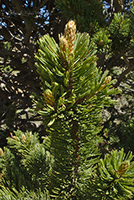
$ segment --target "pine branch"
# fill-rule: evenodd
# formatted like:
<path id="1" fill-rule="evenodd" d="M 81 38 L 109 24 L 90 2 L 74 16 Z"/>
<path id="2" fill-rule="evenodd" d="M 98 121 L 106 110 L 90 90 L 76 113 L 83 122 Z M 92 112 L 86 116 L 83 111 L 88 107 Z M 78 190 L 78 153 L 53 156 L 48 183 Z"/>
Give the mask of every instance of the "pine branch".
<path id="1" fill-rule="evenodd" d="M 131 66 L 130 62 L 129 61 L 123 53 L 123 58 L 127 66 L 127 68 L 119 77 L 115 85 L 115 87 L 118 87 L 120 84 L 124 79 L 126 75 L 134 69 L 134 65 Z"/>

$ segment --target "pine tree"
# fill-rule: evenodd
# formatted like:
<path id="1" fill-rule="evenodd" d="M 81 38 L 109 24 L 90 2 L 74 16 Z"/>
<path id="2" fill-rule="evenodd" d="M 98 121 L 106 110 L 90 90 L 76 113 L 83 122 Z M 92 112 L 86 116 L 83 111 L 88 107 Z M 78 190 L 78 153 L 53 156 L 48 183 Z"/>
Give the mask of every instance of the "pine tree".
<path id="1" fill-rule="evenodd" d="M 111 107 L 104 112 L 104 127 L 100 134 L 104 137 L 103 145 L 102 150 L 105 151 L 110 150 L 113 148 L 119 148 L 124 147 L 127 153 L 128 148 L 133 151 L 134 147 L 133 142 L 132 144 L 134 125 L 133 127 L 134 116 L 133 101 L 134 89 L 133 91 L 134 83 L 134 79 L 133 75 L 134 70 L 133 57 L 134 53 L 133 42 L 134 38 L 133 33 L 133 22 L 134 16 L 133 5 L 134 5 L 132 0 L 128 0 L 118 1 L 119 0 L 93 1 L 79 0 L 79 6 L 76 1 L 67 0 L 69 1 L 56 0 L 57 9 L 58 7 L 62 13 L 64 13 L 65 17 L 75 20 L 78 26 L 78 30 L 88 32 L 93 40 L 97 46 L 97 53 L 98 59 L 97 63 L 102 69 L 102 71 L 109 70 L 109 75 L 116 79 L 114 86 L 116 88 L 120 88 L 122 94 L 111 97 L 118 100 L 118 106 Z M 88 13 L 87 10 L 91 10 Z M 82 17 L 84 12 L 84 17 Z"/>
<path id="2" fill-rule="evenodd" d="M 42 90 L 42 95 L 33 94 L 34 109 L 44 118 L 44 126 L 49 136 L 43 138 L 43 143 L 39 142 L 38 134 L 33 134 L 29 132 L 24 133 L 19 130 L 11 134 L 11 136 L 8 140 L 8 146 L 0 150 L 1 188 L 0 193 L 3 199 L 8 195 L 10 199 L 33 199 L 37 198 L 42 199 L 103 199 L 128 199 L 132 198 L 134 190 L 134 166 L 132 153 L 130 151 L 126 156 L 122 148 L 120 151 L 114 150 L 103 158 L 99 148 L 99 143 L 103 140 L 98 134 L 102 128 L 102 109 L 116 102 L 110 98 L 110 95 L 118 93 L 112 86 L 113 81 L 106 70 L 103 74 L 101 69 L 97 68 L 96 46 L 87 33 L 77 33 L 75 21 L 71 20 L 65 25 L 64 34 L 59 35 L 59 45 L 47 34 L 40 38 L 39 43 L 39 48 L 38 52 L 35 56 L 37 70 L 40 75 Z"/>

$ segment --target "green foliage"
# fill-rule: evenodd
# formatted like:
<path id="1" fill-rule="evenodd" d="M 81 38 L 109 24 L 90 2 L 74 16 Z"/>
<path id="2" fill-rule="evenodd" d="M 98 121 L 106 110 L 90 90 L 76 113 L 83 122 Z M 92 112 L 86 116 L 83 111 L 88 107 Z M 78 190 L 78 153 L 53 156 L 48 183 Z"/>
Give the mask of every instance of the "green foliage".
<path id="1" fill-rule="evenodd" d="M 15 199 L 20 200 L 33 200 L 31 199 L 36 200 L 34 199 L 39 200 L 37 199 L 42 200 L 50 200 L 49 194 L 48 191 L 44 192 L 42 192 L 39 190 L 35 191 L 37 192 L 32 191 L 30 192 L 23 187 L 24 188 L 20 191 L 22 192 L 19 192 L 13 188 L 11 189 L 13 190 L 9 190 L 8 188 L 3 187 L 1 191 L 0 189 L 0 199 L 3 200 L 17 200 Z"/>
<path id="2" fill-rule="evenodd" d="M 79 32 L 76 36 L 74 51 L 71 57 L 68 62 L 63 62 L 60 58 L 60 51 L 58 46 L 53 39 L 46 35 L 40 39 L 39 44 L 40 47 L 39 52 L 35 57 L 38 61 L 36 64 L 38 73 L 41 75 L 42 87 L 43 90 L 42 95 L 47 89 L 51 90 L 52 94 L 55 98 L 55 102 L 53 106 L 48 103 L 43 102 L 43 97 L 40 97 L 41 101 L 34 101 L 37 109 L 42 109 L 38 112 L 46 117 L 44 122 L 46 126 L 50 120 L 52 120 L 49 125 L 52 125 L 56 117 L 64 117 L 63 113 L 68 109 L 78 104 L 83 103 L 83 106 L 87 102 L 92 105 L 95 101 L 97 107 L 98 102 L 99 108 L 104 106 L 105 104 L 109 105 L 110 101 L 108 95 L 113 93 L 113 90 L 109 90 L 105 87 L 99 91 L 99 89 L 103 83 L 108 72 L 106 71 L 101 79 L 101 71 L 97 69 L 96 64 L 97 59 L 95 55 L 96 51 L 95 48 L 95 44 L 90 41 L 89 35 L 85 33 L 80 35 Z M 89 110 L 94 110 L 94 106 L 93 108 L 89 108 Z M 103 94 L 106 96 L 102 98 Z M 36 98 L 38 99 L 38 95 Z"/>
<path id="3" fill-rule="evenodd" d="M 60 45 L 56 44 L 53 38 L 48 35 L 41 37 L 39 41 L 39 49 L 38 54 L 35 55 L 37 71 L 40 75 L 42 84 L 43 96 L 39 98 L 35 95 L 34 102 L 35 110 L 44 117 L 44 124 L 49 135 L 51 152 L 54 158 L 53 169 L 53 174 L 50 178 L 52 184 L 49 188 L 56 197 L 58 194 L 60 199 L 75 198 L 76 193 L 78 197 L 80 193 L 76 186 L 81 174 L 86 170 L 92 172 L 95 164 L 99 161 L 99 150 L 97 147 L 101 141 L 101 138 L 97 135 L 101 128 L 101 114 L 103 106 L 109 106 L 112 102 L 109 95 L 116 93 L 111 87 L 111 77 L 106 77 L 108 73 L 107 70 L 103 75 L 101 70 L 97 69 L 96 63 L 97 57 L 95 56 L 96 50 L 95 44 L 90 40 L 90 36 L 86 33 L 75 33 L 75 24 L 71 20 L 66 26 L 65 31 L 63 36 L 59 36 Z M 67 48 L 71 45 L 71 51 Z M 68 29 L 69 25 L 71 25 L 71 30 Z M 66 34 L 70 34 L 69 38 Z M 72 40 L 74 43 L 70 44 Z M 73 192 L 71 185 L 73 185 Z"/>
<path id="4" fill-rule="evenodd" d="M 112 199 L 117 200 L 122 199 L 127 200 L 125 199 L 130 199 L 133 197 L 134 187 L 133 188 L 134 180 L 134 162 L 131 160 L 133 159 L 132 152 L 129 152 L 126 156 L 123 149 L 119 150 L 121 151 L 113 150 L 112 150 L 110 154 L 106 154 L 104 158 L 105 159 L 100 159 L 100 162 L 99 162 L 95 172 L 90 178 L 85 177 L 85 182 L 86 184 L 84 189 L 86 194 L 84 199 L 90 199 L 90 195 L 93 199 L 112 200 Z"/>
<path id="5" fill-rule="evenodd" d="M 98 51 L 102 53 L 106 52 L 105 53 L 108 51 L 111 41 L 109 38 L 110 35 L 108 31 L 104 29 L 100 29 L 100 31 L 98 31 L 95 35 L 94 33 L 93 40 L 97 46 L 98 47 Z"/>
<path id="6" fill-rule="evenodd" d="M 71 177 L 76 178 L 73 174 L 70 178 L 67 173 L 71 174 L 66 170 L 70 168 L 68 167 L 63 169 L 65 156 L 63 154 L 62 159 L 62 163 L 60 162 L 59 166 L 60 168 L 57 173 L 53 171 L 55 169 L 52 159 L 48 158 L 50 153 L 47 152 L 45 156 L 40 155 L 42 154 L 39 148 L 34 147 L 37 143 L 40 147 L 42 146 L 48 148 L 49 146 L 49 142 L 48 138 L 44 138 L 42 144 L 40 144 L 36 134 L 34 136 L 30 133 L 24 133 L 17 131 L 13 137 L 8 139 L 8 146 L 4 148 L 4 152 L 0 151 L 0 159 L 1 177 L 0 184 L 1 182 L 0 197 L 2 199 L 6 199 L 10 200 L 19 199 L 39 199 L 43 200 L 56 199 L 102 199 L 106 200 L 111 199 L 123 199 L 125 200 L 132 197 L 134 190 L 133 186 L 134 182 L 134 162 L 131 160 L 133 159 L 132 152 L 130 152 L 126 155 L 123 149 L 119 151 L 116 150 L 111 152 L 110 154 L 106 154 L 104 159 L 96 160 L 98 161 L 92 159 L 93 153 L 89 152 L 91 154 L 89 156 L 85 163 L 89 165 L 88 159 L 91 159 L 90 165 L 86 169 L 82 162 L 79 168 L 79 180 L 71 182 Z M 50 189 L 54 183 L 51 181 L 57 178 L 58 180 L 58 175 L 64 170 L 64 178 L 60 187 L 56 187 L 52 190 L 54 194 L 49 195 L 47 188 Z M 54 167 L 53 170 L 47 168 L 48 164 Z M 68 191 L 71 185 L 71 197 L 70 195 L 70 191 Z M 18 179 L 20 179 L 21 185 L 18 184 Z M 58 148 L 57 148 L 55 153 L 59 153 Z M 6 153 L 10 151 L 10 155 Z M 31 178 L 28 180 L 30 174 Z M 23 147 L 27 144 L 27 147 Z M 89 147 L 92 149 L 95 147 Z M 31 152 L 33 151 L 35 155 Z M 36 182 L 33 180 L 36 179 Z M 85 149 L 89 151 L 91 150 Z M 15 159 L 11 159 L 15 157 Z"/>
<path id="7" fill-rule="evenodd" d="M 31 42 L 30 33 L 32 33 L 32 39 L 37 33 L 29 22 L 31 13 L 26 16 L 22 13 L 21 17 L 24 21 L 19 27 L 15 21 L 12 25 L 8 20 L 7 29 L 10 37 L 14 36 L 12 42 L 3 42 L 1 69 L 2 77 L 1 91 L 6 91 L 7 102 L 2 93 L 2 100 L 1 104 L 4 105 L 0 112 L 1 120 L 1 126 L 0 131 L 11 132 L 16 127 L 23 129 L 14 119 L 22 114 L 27 113 L 26 105 L 28 102 L 23 98 L 20 104 L 18 99 L 16 99 L 17 104 L 14 104 L 14 94 L 18 94 L 22 97 L 26 97 L 30 92 L 29 88 L 31 80 L 37 80 L 37 73 L 33 77 L 34 72 L 33 53 L 38 51 L 32 51 L 37 47 L 39 47 L 38 53 L 36 53 L 35 58 L 37 70 L 40 76 L 42 90 L 32 94 L 34 111 L 34 116 L 41 116 L 45 128 L 45 132 L 48 136 L 39 140 L 38 134 L 34 134 L 28 131 L 25 133 L 18 131 L 14 132 L 8 140 L 8 146 L 4 150 L 0 149 L 0 199 L 80 199 L 125 200 L 134 198 L 134 164 L 132 152 L 126 153 L 130 150 L 134 150 L 133 139 L 134 126 L 133 109 L 133 91 L 134 82 L 133 71 L 134 29 L 133 25 L 134 19 L 134 7 L 131 7 L 132 1 L 124 1 L 72 0 L 58 0 L 54 1 L 46 1 L 46 5 L 44 10 L 47 14 L 36 15 L 36 19 L 41 19 L 41 23 L 36 23 L 39 29 L 42 28 L 44 35 L 49 28 L 52 36 L 55 34 L 53 21 L 57 21 L 61 24 L 60 31 L 66 19 L 74 19 L 75 22 L 71 20 L 65 27 L 63 34 L 59 35 L 59 44 L 51 37 L 47 34 L 40 38 L 40 39 L 33 49 L 24 36 L 21 38 L 21 34 L 27 37 L 29 31 L 29 42 Z M 9 7 L 4 2 L 2 5 L 7 20 L 8 9 L 17 8 L 19 4 L 15 5 L 15 1 L 11 1 Z M 36 11 L 40 9 L 43 4 L 36 8 L 35 1 L 31 1 L 23 6 Z M 41 25 L 44 21 L 43 16 L 47 20 L 49 13 L 51 23 L 46 24 L 45 28 Z M 113 89 L 112 84 L 122 89 L 122 94 L 116 95 L 117 90 Z M 27 76 L 26 69 L 30 70 L 28 74 L 30 80 L 24 81 Z M 89 33 L 82 33 L 76 32 L 76 23 L 79 31 L 85 31 Z M 20 38 L 25 41 L 22 49 Z M 35 84 L 33 87 L 34 91 L 39 87 Z M 109 97 L 113 94 L 112 99 L 119 99 L 115 102 Z M 56 13 L 57 11 L 62 15 L 61 19 Z M 20 66 L 21 62 L 24 67 L 24 72 Z M 17 45 L 17 50 L 13 44 L 14 41 Z M 14 16 L 19 16 L 15 10 Z M 2 38 L 6 41 L 6 34 Z M 56 34 L 59 30 L 56 25 Z M 24 28 L 26 34 L 22 34 Z M 18 83 L 18 77 L 22 79 Z M 6 33 L 5 28 L 1 31 Z M 109 68 L 110 72 L 104 71 Z M 33 19 L 31 24 L 35 25 Z M 111 81 L 112 78 L 116 78 L 116 80 Z M 27 114 L 25 119 L 29 119 Z M 51 9 L 54 5 L 58 6 Z M 52 17 L 54 12 L 55 19 Z M 17 72 L 13 69 L 20 70 Z M 25 81 L 24 88 L 22 86 Z"/>
<path id="8" fill-rule="evenodd" d="M 105 160 L 101 159 L 97 169 L 97 178 L 98 180 L 99 177 L 99 181 L 97 180 L 98 184 L 97 183 L 98 188 L 97 189 L 102 200 L 103 199 L 123 199 L 132 198 L 134 190 L 134 186 L 133 188 L 134 182 L 134 162 L 132 162 L 131 161 L 133 157 L 132 154 L 132 152 L 130 152 L 126 155 L 125 156 L 124 151 L 122 148 L 120 151 L 114 150 L 116 151 L 113 150 L 110 155 L 108 154 L 106 154 L 104 159 Z"/>
<path id="9" fill-rule="evenodd" d="M 13 186 L 16 190 L 21 190 L 22 186 L 24 186 L 28 189 L 31 190 L 37 188 L 44 189 L 44 186 L 46 186 L 46 182 L 49 170 L 50 170 L 51 166 L 51 159 L 50 154 L 49 152 L 45 150 L 45 145 L 40 143 L 38 139 L 38 135 L 36 134 L 33 135 L 31 132 L 26 132 L 25 134 L 18 130 L 18 131 L 15 132 L 15 135 L 10 135 L 13 136 L 8 138 L 8 146 L 4 148 L 4 155 L 1 156 L 1 161 L 0 165 L 1 171 L 2 182 L 1 184 L 9 188 L 10 190 Z"/>
<path id="10" fill-rule="evenodd" d="M 48 136 L 43 138 L 43 143 L 39 142 L 38 134 L 33 134 L 30 132 L 23 133 L 18 130 L 8 138 L 8 146 L 4 148 L 4 152 L 0 149 L 1 188 L 0 192 L 4 197 L 4 194 L 11 196 L 11 199 L 17 198 L 24 199 L 28 197 L 30 199 L 59 199 L 57 200 L 90 199 L 124 199 L 131 198 L 134 190 L 133 186 L 134 176 L 134 166 L 132 152 L 125 155 L 123 149 L 120 151 L 115 150 L 108 154 L 103 159 L 100 151 L 98 147 L 103 140 L 98 134 L 102 128 L 102 110 L 107 107 L 116 102 L 109 96 L 117 93 L 118 91 L 112 88 L 111 76 L 108 76 L 108 71 L 102 73 L 101 69 L 97 68 L 96 46 L 87 33 L 77 33 L 75 22 L 70 20 L 65 27 L 64 34 L 59 36 L 59 45 L 47 34 L 40 38 L 39 43 L 39 48 L 38 52 L 35 56 L 37 70 L 40 75 L 42 90 L 42 96 L 33 93 L 33 105 L 36 112 L 43 116 L 45 128 Z M 107 33 L 102 31 L 100 34 L 105 42 L 104 49 L 109 41 Z M 96 38 L 99 42 L 99 32 Z"/>
<path id="11" fill-rule="evenodd" d="M 130 31 L 130 20 L 127 15 L 123 15 L 120 13 L 115 13 L 114 16 L 114 18 L 111 23 L 109 27 L 110 37 L 111 40 L 112 38 L 112 50 L 115 51 L 120 51 L 125 49 L 129 47 L 130 43 L 131 36 Z"/>

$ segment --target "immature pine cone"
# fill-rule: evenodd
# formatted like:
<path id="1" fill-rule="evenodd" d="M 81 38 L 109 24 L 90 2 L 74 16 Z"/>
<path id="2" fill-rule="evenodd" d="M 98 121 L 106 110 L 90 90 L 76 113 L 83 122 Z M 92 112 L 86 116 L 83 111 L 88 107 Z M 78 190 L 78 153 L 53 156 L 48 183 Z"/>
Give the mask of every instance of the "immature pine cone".
<path id="1" fill-rule="evenodd" d="M 98 90 L 99 91 L 105 87 L 109 82 L 110 84 L 111 78 L 111 76 L 107 76 L 105 79 L 104 83 L 102 85 Z"/>
<path id="2" fill-rule="evenodd" d="M 65 38 L 67 39 L 69 46 L 69 54 L 73 54 L 72 53 L 74 47 L 75 37 L 76 29 L 76 25 L 74 21 L 72 20 L 71 20 L 65 25 L 64 34 Z"/>
<path id="3" fill-rule="evenodd" d="M 68 56 L 69 50 L 69 45 L 67 39 L 63 36 L 61 36 L 59 40 L 59 44 L 60 52 L 62 59 L 65 60 L 65 55 Z"/>
<path id="4" fill-rule="evenodd" d="M 125 175 L 125 173 L 128 169 L 130 165 L 130 161 L 126 160 L 128 161 L 123 161 L 119 167 L 118 170 L 119 175 L 122 176 L 124 173 Z"/>
<path id="5" fill-rule="evenodd" d="M 44 95 L 45 103 L 51 106 L 53 106 L 55 101 L 52 93 L 51 90 L 47 89 L 44 91 Z"/>

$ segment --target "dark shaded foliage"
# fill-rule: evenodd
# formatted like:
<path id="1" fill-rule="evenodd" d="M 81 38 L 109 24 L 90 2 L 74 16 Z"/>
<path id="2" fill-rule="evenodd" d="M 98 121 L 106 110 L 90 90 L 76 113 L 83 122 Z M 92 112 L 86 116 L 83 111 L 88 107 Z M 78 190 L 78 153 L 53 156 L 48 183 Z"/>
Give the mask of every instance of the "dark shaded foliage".
<path id="1" fill-rule="evenodd" d="M 1 0 L 0 3 L 0 85 L 1 83 L 0 92 L 0 126 L 1 124 L 0 133 L 0 138 L 7 137 L 12 130 L 20 129 L 24 131 L 27 130 L 31 130 L 35 131 L 36 129 L 44 134 L 45 129 L 41 126 L 40 121 L 42 120 L 38 115 L 35 120 L 35 117 L 28 112 L 32 105 L 29 97 L 32 92 L 36 92 L 39 94 L 41 93 L 38 74 L 37 73 L 34 64 L 34 53 L 38 50 L 37 40 L 44 34 L 48 33 L 52 36 L 58 41 L 58 33 L 62 32 L 65 21 L 62 14 L 61 15 L 55 6 L 55 2 L 52 0 L 48 1 L 48 0 L 20 1 Z M 0 146 L 4 145 L 6 141 L 1 140 Z"/>

